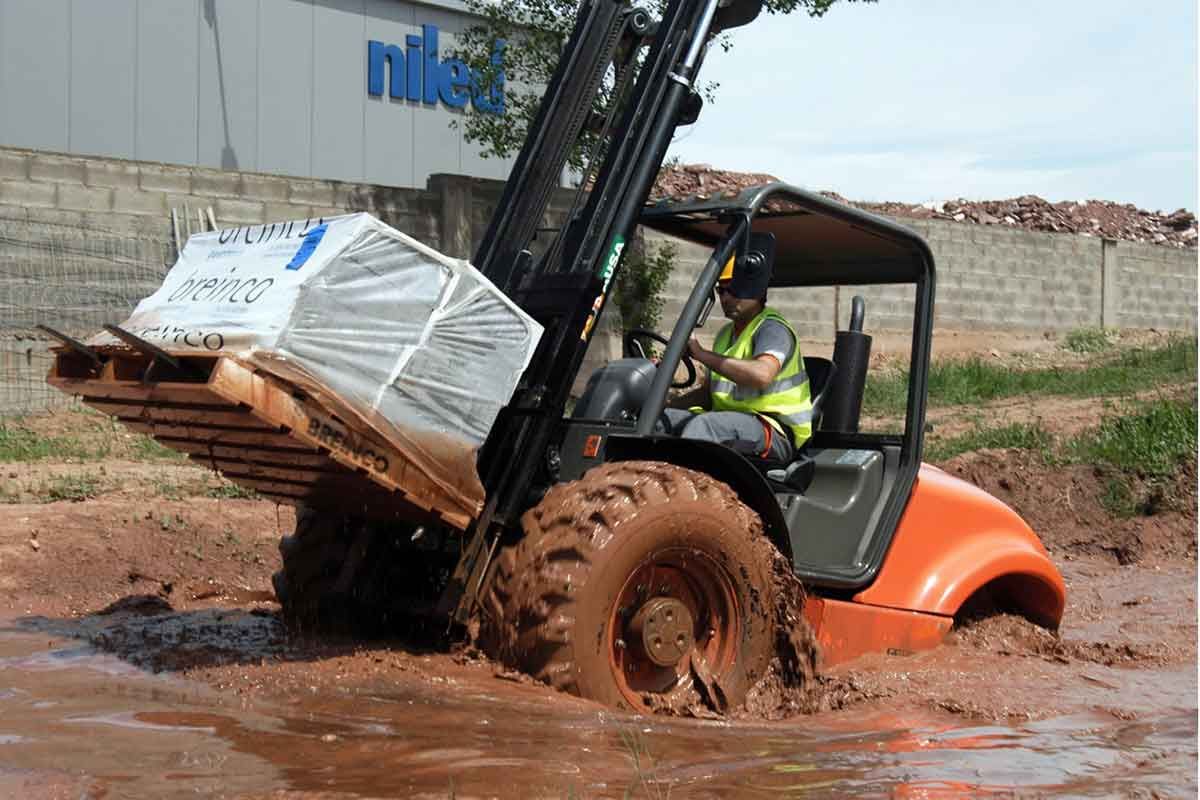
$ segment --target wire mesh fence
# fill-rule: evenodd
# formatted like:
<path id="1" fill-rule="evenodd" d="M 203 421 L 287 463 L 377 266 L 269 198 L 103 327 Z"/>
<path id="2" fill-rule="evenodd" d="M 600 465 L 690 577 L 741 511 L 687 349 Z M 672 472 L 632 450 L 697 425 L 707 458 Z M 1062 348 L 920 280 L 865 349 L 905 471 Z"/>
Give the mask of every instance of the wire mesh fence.
<path id="1" fill-rule="evenodd" d="M 175 253 L 171 244 L 159 240 L 128 237 L 69 226 L 0 217 L 0 417 L 19 415 L 62 406 L 71 401 L 44 382 L 52 361 L 51 347 L 57 343 L 35 327 L 44 324 L 82 340 L 99 330 L 104 323 L 121 323 L 141 300 L 158 288 Z"/>

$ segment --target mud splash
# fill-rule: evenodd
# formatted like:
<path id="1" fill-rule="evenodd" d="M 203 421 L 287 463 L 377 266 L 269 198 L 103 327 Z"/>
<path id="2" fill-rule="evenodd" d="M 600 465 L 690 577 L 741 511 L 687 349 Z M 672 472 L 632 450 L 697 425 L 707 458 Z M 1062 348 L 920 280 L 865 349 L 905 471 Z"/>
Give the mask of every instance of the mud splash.
<path id="1" fill-rule="evenodd" d="M 951 635 L 953 642 L 959 645 L 1002 655 L 1019 655 L 1045 657 L 1067 664 L 1073 662 L 1100 664 L 1107 666 L 1162 665 L 1172 663 L 1178 655 L 1177 651 L 1165 643 L 1104 642 L 1063 640 L 1055 633 L 1042 628 L 1021 617 L 1007 614 L 999 614 L 970 622 L 956 629 Z"/>
<path id="2" fill-rule="evenodd" d="M 786 559 L 771 545 L 763 540 L 765 546 L 771 548 L 775 628 L 776 632 L 775 653 L 764 676 L 749 692 L 744 706 L 733 714 L 736 718 L 778 720 L 799 714 L 811 713 L 821 707 L 824 687 L 817 679 L 819 653 L 814 633 L 802 614 L 805 592 Z"/>

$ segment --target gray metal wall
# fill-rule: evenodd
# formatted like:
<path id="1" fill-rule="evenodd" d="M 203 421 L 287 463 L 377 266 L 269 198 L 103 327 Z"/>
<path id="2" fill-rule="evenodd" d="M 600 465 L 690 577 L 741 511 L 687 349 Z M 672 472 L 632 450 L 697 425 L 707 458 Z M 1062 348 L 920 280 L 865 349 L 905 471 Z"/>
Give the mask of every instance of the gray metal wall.
<path id="1" fill-rule="evenodd" d="M 367 40 L 404 44 L 406 34 L 420 34 L 422 23 L 439 26 L 443 55 L 469 19 L 453 0 L 430 4 L 392 0 L 0 0 L 0 144 L 42 150 L 409 187 L 424 187 L 427 175 L 441 172 L 504 178 L 512 162 L 483 158 L 449 123 L 460 111 L 367 94 Z"/>

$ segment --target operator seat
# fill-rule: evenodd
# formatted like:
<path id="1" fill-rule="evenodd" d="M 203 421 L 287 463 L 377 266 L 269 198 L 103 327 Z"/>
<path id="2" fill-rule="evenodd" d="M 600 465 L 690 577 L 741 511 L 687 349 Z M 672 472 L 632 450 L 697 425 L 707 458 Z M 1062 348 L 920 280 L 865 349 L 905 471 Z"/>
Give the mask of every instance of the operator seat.
<path id="1" fill-rule="evenodd" d="M 819 429 L 823 406 L 823 402 L 837 370 L 836 363 L 827 358 L 811 356 L 803 356 L 805 372 L 809 381 L 813 409 L 812 414 L 812 426 L 814 431 Z"/>
<path id="2" fill-rule="evenodd" d="M 756 458 L 751 460 L 768 480 L 783 489 L 803 493 L 812 481 L 815 473 L 815 463 L 808 451 L 808 441 L 795 451 L 792 459 L 786 462 L 775 459 Z M 813 408 L 812 426 L 814 431 L 819 430 L 823 403 L 836 371 L 836 365 L 832 360 L 820 357 L 803 357 L 805 372 L 808 377 Z"/>

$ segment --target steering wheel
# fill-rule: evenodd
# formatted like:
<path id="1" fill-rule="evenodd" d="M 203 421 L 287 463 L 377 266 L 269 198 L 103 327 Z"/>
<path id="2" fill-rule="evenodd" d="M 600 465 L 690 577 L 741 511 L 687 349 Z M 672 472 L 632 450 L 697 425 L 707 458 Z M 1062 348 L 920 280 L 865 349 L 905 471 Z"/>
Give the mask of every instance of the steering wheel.
<path id="1" fill-rule="evenodd" d="M 660 344 L 665 348 L 668 344 L 668 340 L 658 333 L 644 329 L 631 329 L 625 333 L 622 340 L 624 357 L 651 359 L 641 340 L 646 339 Z M 694 362 L 686 348 L 681 357 L 681 363 L 686 371 L 686 378 L 682 381 L 673 381 L 669 386 L 674 389 L 684 389 L 689 388 L 696 384 L 698 375 Z"/>

